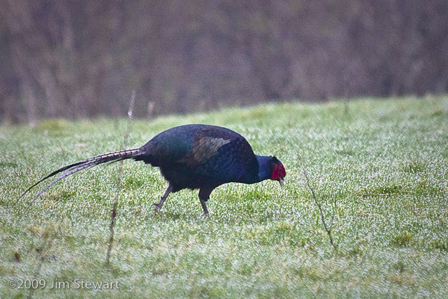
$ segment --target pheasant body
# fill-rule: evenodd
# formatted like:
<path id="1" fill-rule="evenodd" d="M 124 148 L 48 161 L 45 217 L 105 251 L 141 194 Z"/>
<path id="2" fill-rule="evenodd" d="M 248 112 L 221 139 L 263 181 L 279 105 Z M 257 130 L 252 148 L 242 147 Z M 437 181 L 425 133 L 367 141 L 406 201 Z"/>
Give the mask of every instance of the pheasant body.
<path id="1" fill-rule="evenodd" d="M 160 202 L 156 204 L 156 212 L 160 209 L 169 194 L 186 188 L 193 189 L 200 189 L 199 196 L 205 214 L 208 214 L 206 203 L 212 191 L 217 187 L 223 184 L 233 182 L 250 184 L 269 179 L 278 180 L 281 184 L 286 173 L 282 164 L 277 158 L 269 156 L 256 156 L 246 139 L 238 133 L 222 127 L 207 125 L 194 124 L 175 127 L 162 132 L 155 136 L 140 148 L 120 151 L 101 155 L 63 167 L 48 175 L 26 190 L 22 196 L 39 183 L 48 178 L 60 173 L 59 177 L 46 186 L 33 200 L 30 204 L 52 185 L 58 181 L 80 170 L 100 164 L 113 161 L 118 161 L 132 158 L 137 161 L 142 161 L 155 167 L 159 167 L 162 174 L 169 184 L 167 189 Z"/>

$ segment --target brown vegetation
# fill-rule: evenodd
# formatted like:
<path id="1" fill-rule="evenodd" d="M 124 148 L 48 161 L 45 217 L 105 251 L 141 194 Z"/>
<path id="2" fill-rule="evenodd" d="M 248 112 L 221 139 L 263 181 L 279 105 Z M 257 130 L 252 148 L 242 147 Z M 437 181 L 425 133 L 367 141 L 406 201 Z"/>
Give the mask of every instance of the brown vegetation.
<path id="1" fill-rule="evenodd" d="M 0 12 L 0 117 L 5 121 L 27 121 L 32 123 L 43 117 L 62 117 L 71 118 L 124 115 L 133 89 L 137 92 L 135 115 L 144 118 L 147 114 L 178 113 L 207 110 L 224 105 L 245 105 L 263 101 L 295 99 L 314 101 L 337 97 L 365 95 L 381 96 L 446 92 L 448 87 L 448 2 L 444 0 L 419 1 L 415 0 L 340 1 L 252 0 L 245 1 L 227 0 L 158 1 L 64 0 L 4 0 Z"/>

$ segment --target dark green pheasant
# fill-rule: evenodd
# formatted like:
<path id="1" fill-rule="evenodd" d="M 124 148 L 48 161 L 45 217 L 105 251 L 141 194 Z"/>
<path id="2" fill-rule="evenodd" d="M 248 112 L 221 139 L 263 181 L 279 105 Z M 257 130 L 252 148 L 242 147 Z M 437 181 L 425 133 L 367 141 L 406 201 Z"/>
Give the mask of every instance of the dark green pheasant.
<path id="1" fill-rule="evenodd" d="M 208 125 L 192 124 L 172 128 L 158 134 L 140 148 L 119 151 L 93 157 L 61 168 L 43 178 L 25 191 L 22 195 L 24 195 L 39 183 L 59 173 L 62 173 L 42 190 L 37 195 L 31 202 L 30 205 L 44 192 L 56 182 L 78 171 L 104 163 L 118 161 L 132 158 L 137 161 L 142 161 L 155 167 L 159 167 L 164 178 L 168 181 L 169 185 L 160 202 L 155 204 L 157 213 L 159 211 L 169 194 L 186 188 L 193 189 L 199 189 L 199 198 L 205 214 L 209 214 L 205 203 L 214 189 L 223 184 L 233 182 L 252 184 L 268 179 L 275 180 L 282 184 L 286 174 L 284 166 L 276 157 L 255 155 L 247 140 L 239 134 L 226 128 Z"/>

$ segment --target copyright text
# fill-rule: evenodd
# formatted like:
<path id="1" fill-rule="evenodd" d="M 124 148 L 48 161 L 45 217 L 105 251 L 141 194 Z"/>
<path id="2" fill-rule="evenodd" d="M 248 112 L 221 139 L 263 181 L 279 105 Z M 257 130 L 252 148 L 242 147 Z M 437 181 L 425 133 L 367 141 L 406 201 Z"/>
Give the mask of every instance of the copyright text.
<path id="1" fill-rule="evenodd" d="M 59 280 L 55 279 L 51 280 L 41 279 L 17 279 L 13 280 L 9 280 L 8 284 L 10 289 L 93 289 L 104 289 L 102 290 L 110 289 L 110 290 L 114 289 L 118 290 L 120 287 L 119 281 L 89 281 L 80 279 L 66 280 Z"/>

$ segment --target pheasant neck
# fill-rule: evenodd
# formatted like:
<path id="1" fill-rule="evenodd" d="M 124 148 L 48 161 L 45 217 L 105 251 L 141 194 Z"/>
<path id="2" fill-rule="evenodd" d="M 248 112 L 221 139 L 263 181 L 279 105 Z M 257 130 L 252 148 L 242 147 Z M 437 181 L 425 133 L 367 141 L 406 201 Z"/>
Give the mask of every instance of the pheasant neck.
<path id="1" fill-rule="evenodd" d="M 258 163 L 259 167 L 258 176 L 258 182 L 268 179 L 271 179 L 272 174 L 272 170 L 270 166 L 270 163 L 272 159 L 272 157 L 266 156 L 256 156 Z"/>

